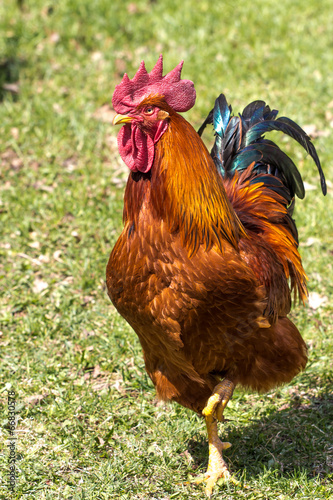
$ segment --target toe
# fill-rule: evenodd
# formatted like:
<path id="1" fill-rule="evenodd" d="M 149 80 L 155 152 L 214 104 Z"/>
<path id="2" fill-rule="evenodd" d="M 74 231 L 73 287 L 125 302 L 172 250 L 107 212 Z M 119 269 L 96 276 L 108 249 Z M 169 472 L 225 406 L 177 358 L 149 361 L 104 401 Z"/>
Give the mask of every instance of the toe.
<path id="1" fill-rule="evenodd" d="M 211 416 L 213 415 L 218 404 L 220 403 L 221 399 L 220 395 L 216 393 L 215 392 L 208 400 L 206 406 L 202 411 L 202 414 L 206 417 Z"/>

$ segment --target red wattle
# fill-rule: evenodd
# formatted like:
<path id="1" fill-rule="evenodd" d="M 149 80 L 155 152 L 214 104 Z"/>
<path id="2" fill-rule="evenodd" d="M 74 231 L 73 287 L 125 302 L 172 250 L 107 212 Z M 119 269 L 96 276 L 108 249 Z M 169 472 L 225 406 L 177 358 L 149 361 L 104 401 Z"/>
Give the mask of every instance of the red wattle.
<path id="1" fill-rule="evenodd" d="M 129 125 L 124 125 L 119 132 L 117 140 L 118 144 L 119 152 L 123 160 L 130 169 L 131 171 L 135 172 L 139 171 L 145 173 L 149 171 L 153 163 L 154 155 L 154 143 L 151 137 L 146 135 L 138 128 L 136 124 Z"/>
<path id="2" fill-rule="evenodd" d="M 167 121 L 160 121 L 155 134 L 154 139 L 147 135 L 134 123 L 124 125 L 119 132 L 117 139 L 118 146 L 121 157 L 131 171 L 135 172 L 139 171 L 143 173 L 147 173 L 151 169 L 154 158 L 154 144 L 158 141 L 165 131 L 168 125 Z"/>

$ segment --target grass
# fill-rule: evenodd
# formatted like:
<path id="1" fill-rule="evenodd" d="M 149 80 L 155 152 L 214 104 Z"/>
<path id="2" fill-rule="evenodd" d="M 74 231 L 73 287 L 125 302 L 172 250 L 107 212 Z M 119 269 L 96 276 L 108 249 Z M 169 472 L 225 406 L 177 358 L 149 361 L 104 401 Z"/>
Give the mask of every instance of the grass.
<path id="1" fill-rule="evenodd" d="M 188 120 L 198 127 L 220 91 L 224 91 L 237 113 L 252 99 L 260 98 L 304 126 L 310 127 L 328 180 L 332 179 L 333 143 L 333 49 L 331 31 L 333 13 L 330 0 L 318 3 L 313 0 L 246 2 L 173 1 L 66 0 L 56 3 L 37 0 L 23 3 L 21 11 L 15 3 L 0 6 L 0 228 L 1 416 L 0 499 L 174 499 L 203 498 L 203 489 L 191 482 L 207 466 L 207 443 L 203 423 L 197 416 L 177 405 L 160 406 L 155 400 L 154 389 L 146 374 L 137 337 L 117 313 L 107 298 L 104 281 L 106 261 L 121 229 L 122 200 L 127 171 L 118 156 L 108 106 L 114 88 L 126 70 L 132 77 L 142 58 L 150 69 L 161 51 L 164 55 L 166 72 L 184 58 L 183 76 L 196 82 L 197 106 L 187 114 Z M 332 497 L 333 448 L 332 343 L 333 284 L 332 182 L 325 200 L 320 194 L 318 176 L 310 159 L 289 140 L 284 145 L 297 162 L 308 186 L 306 198 L 297 204 L 296 214 L 304 263 L 309 277 L 310 305 L 295 307 L 292 316 L 308 343 L 310 358 L 308 369 L 289 385 L 265 396 L 237 392 L 229 406 L 223 434 L 234 444 L 225 457 L 243 486 L 219 485 L 214 498 L 235 499 L 327 499 Z M 18 481 L 13 495 L 6 486 L 8 452 L 7 391 L 16 390 Z"/>

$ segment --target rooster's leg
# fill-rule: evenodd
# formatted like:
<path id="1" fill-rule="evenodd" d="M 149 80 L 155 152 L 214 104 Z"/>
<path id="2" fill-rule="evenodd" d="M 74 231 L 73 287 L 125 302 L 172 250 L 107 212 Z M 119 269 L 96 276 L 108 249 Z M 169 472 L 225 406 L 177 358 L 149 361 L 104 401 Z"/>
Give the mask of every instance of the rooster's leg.
<path id="1" fill-rule="evenodd" d="M 198 483 L 203 481 L 206 483 L 206 487 L 205 491 L 207 496 L 211 496 L 214 485 L 219 478 L 223 478 L 230 479 L 230 474 L 227 466 L 222 456 L 222 451 L 230 447 L 232 445 L 227 442 L 221 442 L 218 436 L 217 425 L 217 420 L 223 421 L 223 412 L 227 404 L 233 393 L 234 385 L 230 380 L 225 380 L 214 388 L 212 395 L 208 400 L 206 406 L 202 412 L 205 417 L 208 435 L 209 449 L 209 459 L 208 468 L 204 478 L 197 481 Z"/>

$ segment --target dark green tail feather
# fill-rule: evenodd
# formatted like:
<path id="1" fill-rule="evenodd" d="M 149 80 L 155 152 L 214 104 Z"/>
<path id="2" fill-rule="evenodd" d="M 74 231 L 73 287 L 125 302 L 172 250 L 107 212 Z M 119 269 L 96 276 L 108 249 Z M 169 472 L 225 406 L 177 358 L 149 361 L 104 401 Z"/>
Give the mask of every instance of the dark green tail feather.
<path id="1" fill-rule="evenodd" d="M 244 171 L 252 162 L 256 162 L 253 169 L 255 176 L 251 182 L 263 182 L 281 194 L 281 184 L 270 182 L 268 174 L 278 177 L 285 187 L 283 195 L 289 204 L 295 194 L 300 198 L 304 198 L 304 185 L 300 174 L 297 168 L 290 158 L 274 143 L 264 138 L 263 134 L 275 130 L 280 131 L 288 135 L 298 142 L 310 154 L 317 166 L 320 176 L 322 193 L 325 195 L 327 191 L 325 179 L 316 150 L 307 134 L 293 121 L 285 117 L 276 118 L 278 111 L 270 109 L 264 101 L 255 101 L 246 106 L 241 115 L 237 117 L 231 115 L 232 109 L 227 102 L 225 97 L 222 93 L 216 100 L 215 105 L 198 131 L 200 136 L 207 124 L 213 124 L 215 131 L 215 142 L 211 152 L 215 164 L 223 177 L 228 177 L 234 175 L 235 171 Z"/>

